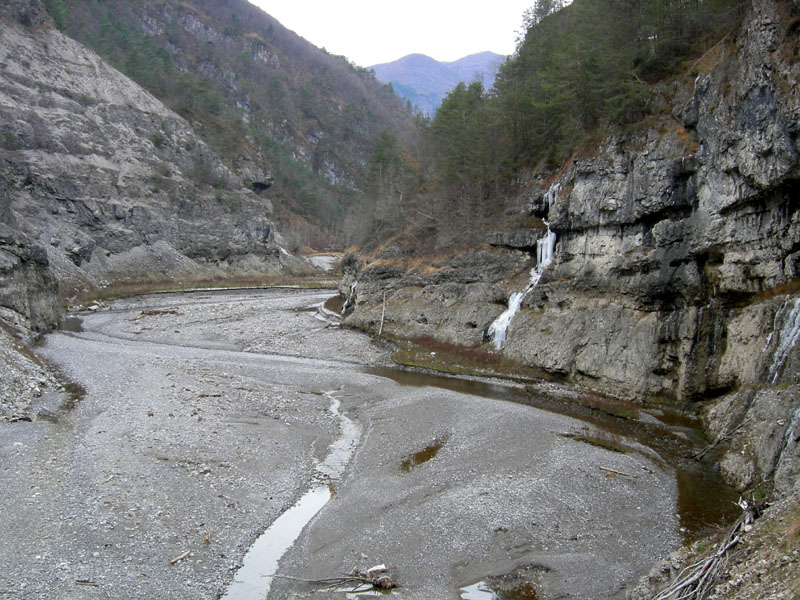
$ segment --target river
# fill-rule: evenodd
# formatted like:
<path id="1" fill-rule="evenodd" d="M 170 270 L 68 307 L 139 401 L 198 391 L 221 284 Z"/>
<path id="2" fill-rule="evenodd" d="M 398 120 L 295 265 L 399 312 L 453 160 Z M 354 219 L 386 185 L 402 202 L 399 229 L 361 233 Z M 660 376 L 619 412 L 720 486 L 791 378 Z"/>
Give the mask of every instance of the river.
<path id="1" fill-rule="evenodd" d="M 625 589 L 700 526 L 719 518 L 723 492 L 708 494 L 713 476 L 679 458 L 692 444 L 693 432 L 646 415 L 643 423 L 618 423 L 503 385 L 405 373 L 391 368 L 387 350 L 359 332 L 342 329 L 321 318 L 317 308 L 331 292 L 288 289 L 167 294 L 117 301 L 107 310 L 78 315 L 67 330 L 49 334 L 37 351 L 79 386 L 71 398 L 42 398 L 44 419 L 1 427 L 0 598 L 258 598 L 332 598 L 362 597 L 345 589 L 325 590 L 297 579 L 317 580 L 384 563 L 400 585 L 390 596 L 407 599 L 510 598 L 623 598 Z M 240 570 L 250 547 L 279 545 L 260 536 L 285 520 L 294 522 L 274 560 L 255 554 L 255 576 Z M 613 436 L 628 452 L 616 452 L 579 441 L 590 436 Z M 249 577 L 247 592 L 236 591 L 236 582 Z M 297 505 L 312 507 L 290 516 Z"/>

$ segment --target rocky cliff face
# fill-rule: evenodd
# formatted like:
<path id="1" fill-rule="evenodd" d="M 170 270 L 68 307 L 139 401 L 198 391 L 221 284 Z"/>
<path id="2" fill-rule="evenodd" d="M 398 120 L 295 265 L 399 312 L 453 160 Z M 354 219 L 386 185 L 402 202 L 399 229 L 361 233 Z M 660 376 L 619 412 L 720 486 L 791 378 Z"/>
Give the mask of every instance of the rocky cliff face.
<path id="1" fill-rule="evenodd" d="M 61 310 L 56 281 L 50 270 L 46 252 L 39 246 L 34 244 L 23 234 L 0 222 L 0 318 L 22 330 L 33 330 L 51 327 L 56 324 L 61 314 Z"/>
<path id="2" fill-rule="evenodd" d="M 64 293 L 123 280 L 267 273 L 302 267 L 278 247 L 270 218 L 271 203 L 244 186 L 241 177 L 228 169 L 181 118 L 85 48 L 49 26 L 46 14 L 37 0 L 7 5 L 0 27 L 0 220 L 26 238 L 25 248 L 40 247 L 33 262 L 50 267 Z M 253 181 L 269 181 L 269 173 L 250 174 Z M 19 307 L 6 301 L 7 306 L 15 311 Z"/>
<path id="3" fill-rule="evenodd" d="M 195 72 L 213 83 L 226 98 L 220 102 L 233 102 L 242 121 L 242 132 L 251 142 L 238 149 L 239 155 L 248 154 L 253 161 L 263 163 L 275 160 L 263 155 L 254 138 L 268 136 L 272 145 L 281 145 L 300 163 L 329 182 L 354 190 L 365 175 L 365 168 L 380 133 L 387 128 L 398 134 L 409 127 L 410 117 L 388 90 L 345 60 L 319 49 L 287 29 L 270 16 L 246 1 L 193 0 L 189 2 L 154 2 L 138 0 L 125 0 L 113 3 L 114 10 L 127 17 L 127 23 L 169 54 L 171 63 L 181 72 Z M 93 20 L 96 9 L 92 2 L 74 2 L 75 19 Z M 92 37 L 82 35 L 78 26 L 66 30 L 80 40 Z M 103 19 L 88 26 L 90 32 L 103 28 Z"/>
<path id="4" fill-rule="evenodd" d="M 388 130 L 402 140 L 416 136 L 414 120 L 390 89 L 376 80 L 373 73 L 312 45 L 246 0 L 163 0 L 108 0 L 99 7 L 95 0 L 70 0 L 57 21 L 65 34 L 93 49 L 191 123 L 192 129 L 256 190 L 271 186 L 267 194 L 277 202 L 274 217 L 288 247 L 337 247 L 349 229 L 343 222 L 360 202 L 360 184 L 368 173 L 370 158 L 382 133 Z M 265 167 L 274 178 L 265 181 L 253 166 Z"/>
<path id="5" fill-rule="evenodd" d="M 690 87 L 674 84 L 661 90 L 665 109 L 642 132 L 605 139 L 590 156 L 577 156 L 546 182 L 532 177 L 523 194 L 508 200 L 508 209 L 534 225 L 490 234 L 485 248 L 429 261 L 426 270 L 416 269 L 403 248 L 393 245 L 368 258 L 350 258 L 341 293 L 349 294 L 352 281 L 357 280 L 355 310 L 346 321 L 365 328 L 384 320 L 384 329 L 402 335 L 430 335 L 466 345 L 484 344 L 489 325 L 503 311 L 510 292 L 525 290 L 536 262 L 535 246 L 547 229 L 532 216 L 546 219 L 557 238 L 553 263 L 541 269 L 540 282 L 528 290 L 508 329 L 503 353 L 525 364 L 541 368 L 594 391 L 637 400 L 689 402 L 712 399 L 709 424 L 712 436 L 733 438 L 723 469 L 740 488 L 774 475 L 777 486 L 785 491 L 796 485 L 800 464 L 796 430 L 800 419 L 800 355 L 795 344 L 800 333 L 800 222 L 798 140 L 800 101 L 796 27 L 791 24 L 788 3 L 755 0 L 741 30 L 707 54 L 698 64 L 700 74 Z"/>

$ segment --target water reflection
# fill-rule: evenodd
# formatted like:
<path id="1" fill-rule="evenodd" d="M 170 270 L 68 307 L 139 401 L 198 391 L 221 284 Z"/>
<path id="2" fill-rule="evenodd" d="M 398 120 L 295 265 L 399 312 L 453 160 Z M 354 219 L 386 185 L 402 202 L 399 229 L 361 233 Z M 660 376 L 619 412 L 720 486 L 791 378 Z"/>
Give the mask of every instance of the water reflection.
<path id="1" fill-rule="evenodd" d="M 260 600 L 267 597 L 271 586 L 272 575 L 277 571 L 279 561 L 287 550 L 293 545 L 305 526 L 331 498 L 328 486 L 316 486 L 308 491 L 299 501 L 275 520 L 272 524 L 256 541 L 245 556 L 242 567 L 238 570 L 233 582 L 221 600 Z"/>
<path id="2" fill-rule="evenodd" d="M 492 591 L 484 581 L 480 581 L 472 585 L 462 588 L 460 596 L 461 600 L 499 600 L 498 596 L 493 593 Z"/>

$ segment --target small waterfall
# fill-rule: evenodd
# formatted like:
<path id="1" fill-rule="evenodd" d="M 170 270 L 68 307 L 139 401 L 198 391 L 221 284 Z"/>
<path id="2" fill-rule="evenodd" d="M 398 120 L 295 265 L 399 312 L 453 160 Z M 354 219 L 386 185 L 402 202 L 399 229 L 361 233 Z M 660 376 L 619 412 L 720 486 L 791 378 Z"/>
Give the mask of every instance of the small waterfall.
<path id="1" fill-rule="evenodd" d="M 507 329 L 512 319 L 520 309 L 522 301 L 529 291 L 536 285 L 531 281 L 524 291 L 511 293 L 508 303 L 508 308 L 499 316 L 495 320 L 490 326 L 488 330 L 488 334 L 494 344 L 496 349 L 500 349 L 505 345 Z M 530 274 L 535 274 L 535 268 Z"/>
<path id="2" fill-rule="evenodd" d="M 727 334 L 727 324 L 730 320 L 732 315 L 732 310 L 725 310 L 717 303 L 715 303 L 713 317 L 713 328 L 711 332 L 709 354 L 705 366 L 706 381 L 711 381 L 712 370 L 716 367 L 718 370 L 721 359 L 718 353 L 726 338 Z"/>
<path id="3" fill-rule="evenodd" d="M 346 313 L 354 304 L 357 286 L 358 281 L 353 281 L 353 283 L 351 284 L 348 296 L 342 306 L 341 312 L 341 316 L 344 317 Z"/>
<path id="4" fill-rule="evenodd" d="M 789 299 L 787 298 L 775 315 L 773 331 L 768 338 L 765 349 L 769 346 L 777 333 L 777 347 L 773 355 L 773 359 L 767 377 L 767 382 L 771 385 L 775 385 L 778 381 L 786 361 L 791 351 L 800 337 L 800 297 L 794 299 L 794 306 L 788 311 Z"/>
<path id="5" fill-rule="evenodd" d="M 555 183 L 550 186 L 544 197 L 545 206 L 545 210 L 549 212 L 549 208 L 553 206 L 561 187 L 560 183 Z"/>
<path id="6" fill-rule="evenodd" d="M 531 270 L 529 283 L 523 291 L 512 293 L 508 301 L 508 307 L 490 326 L 487 331 L 487 335 L 492 341 L 496 349 L 501 349 L 505 344 L 508 327 L 519 310 L 524 299 L 531 290 L 539 283 L 544 269 L 552 262 L 556 238 L 556 234 L 551 231 L 548 222 L 544 221 L 548 231 L 545 236 L 537 241 L 537 265 Z"/>
<path id="7" fill-rule="evenodd" d="M 785 433 L 783 443 L 783 447 L 775 465 L 777 469 L 784 461 L 787 450 L 791 449 L 792 442 L 796 439 L 797 429 L 800 424 L 800 407 L 794 411 L 789 425 Z"/>
<path id="8" fill-rule="evenodd" d="M 540 271 L 550 264 L 552 262 L 556 238 L 556 234 L 551 231 L 548 222 L 544 220 L 544 222 L 547 227 L 547 235 L 537 241 L 537 265 L 536 269 Z"/>

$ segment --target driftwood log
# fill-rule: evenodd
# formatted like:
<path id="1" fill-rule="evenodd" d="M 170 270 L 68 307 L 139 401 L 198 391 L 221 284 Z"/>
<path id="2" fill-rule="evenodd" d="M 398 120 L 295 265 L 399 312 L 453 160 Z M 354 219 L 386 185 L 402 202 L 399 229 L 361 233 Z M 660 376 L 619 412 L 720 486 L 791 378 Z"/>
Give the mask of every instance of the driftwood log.
<path id="1" fill-rule="evenodd" d="M 348 574 L 335 577 L 318 579 L 306 579 L 294 577 L 277 575 L 273 577 L 307 583 L 320 586 L 322 588 L 334 588 L 348 586 L 354 586 L 354 588 L 359 588 L 365 586 L 375 589 L 388 590 L 399 587 L 399 585 L 390 573 L 390 569 L 383 565 L 378 565 L 365 571 L 360 570 L 355 568 Z"/>

